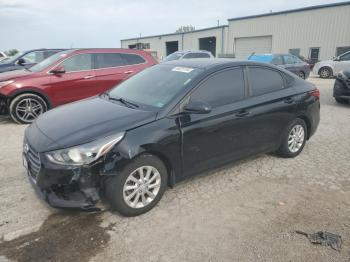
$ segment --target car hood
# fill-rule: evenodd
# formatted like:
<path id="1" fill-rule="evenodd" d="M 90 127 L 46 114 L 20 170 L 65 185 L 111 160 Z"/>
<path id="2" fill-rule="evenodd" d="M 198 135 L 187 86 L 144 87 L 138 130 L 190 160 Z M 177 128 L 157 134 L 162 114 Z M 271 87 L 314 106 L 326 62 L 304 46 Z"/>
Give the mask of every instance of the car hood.
<path id="1" fill-rule="evenodd" d="M 27 76 L 32 74 L 34 73 L 24 69 L 19 69 L 21 70 L 16 70 L 12 71 L 4 72 L 0 74 L 0 81 L 5 81 L 22 77 Z"/>
<path id="2" fill-rule="evenodd" d="M 26 129 L 25 136 L 31 146 L 38 152 L 43 152 L 70 147 L 81 144 L 87 143 L 99 138 L 126 131 L 156 120 L 157 112 L 153 111 L 147 111 L 126 107 L 118 102 L 114 102 L 98 97 L 88 99 L 62 106 L 49 111 L 41 116 L 30 126 Z"/>

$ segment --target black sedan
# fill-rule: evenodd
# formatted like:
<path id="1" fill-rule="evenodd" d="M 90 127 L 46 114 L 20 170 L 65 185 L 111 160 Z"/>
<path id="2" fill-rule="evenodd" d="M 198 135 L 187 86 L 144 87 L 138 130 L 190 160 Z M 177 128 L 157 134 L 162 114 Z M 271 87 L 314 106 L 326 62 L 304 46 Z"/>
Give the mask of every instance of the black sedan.
<path id="1" fill-rule="evenodd" d="M 338 103 L 346 103 L 350 102 L 350 70 L 346 70 L 341 72 L 336 76 L 336 80 L 335 82 L 333 91 L 333 95 L 335 99 Z"/>
<path id="2" fill-rule="evenodd" d="M 319 91 L 315 87 L 285 70 L 272 65 L 246 61 L 236 61 L 228 59 L 191 59 L 163 63 L 145 70 L 130 78 L 112 90 L 99 96 L 56 108 L 42 115 L 25 131 L 23 161 L 32 184 L 52 206 L 89 209 L 94 207 L 103 191 L 112 208 L 127 216 L 139 215 L 153 208 L 161 198 L 167 186 L 173 186 L 178 182 L 195 174 L 253 155 L 270 152 L 274 152 L 283 157 L 295 157 L 301 152 L 307 140 L 315 133 L 320 117 Z"/>

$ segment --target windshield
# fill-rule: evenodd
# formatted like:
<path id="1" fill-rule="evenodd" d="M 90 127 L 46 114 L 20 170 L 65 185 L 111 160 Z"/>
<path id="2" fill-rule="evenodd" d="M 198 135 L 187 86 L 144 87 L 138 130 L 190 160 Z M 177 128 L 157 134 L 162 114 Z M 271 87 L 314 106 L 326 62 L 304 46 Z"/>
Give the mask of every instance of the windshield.
<path id="1" fill-rule="evenodd" d="M 5 59 L 0 62 L 2 63 L 10 63 L 14 62 L 25 53 L 21 52 L 19 52 L 15 55 L 10 57 L 6 57 Z"/>
<path id="2" fill-rule="evenodd" d="M 272 61 L 273 57 L 274 56 L 270 55 L 266 54 L 268 55 L 252 55 L 247 59 L 251 61 L 266 62 L 268 63 Z"/>
<path id="3" fill-rule="evenodd" d="M 109 96 L 112 99 L 122 98 L 131 102 L 141 105 L 152 106 L 152 107 L 161 108 L 165 106 L 199 74 L 203 70 L 198 68 L 178 67 L 171 65 L 158 65 L 147 69 L 126 80 L 110 91 Z"/>
<path id="4" fill-rule="evenodd" d="M 41 71 L 59 60 L 62 58 L 66 57 L 69 54 L 75 50 L 66 50 L 57 53 L 47 58 L 34 66 L 30 68 L 30 71 L 37 72 Z"/>
<path id="5" fill-rule="evenodd" d="M 182 57 L 183 53 L 175 52 L 177 53 L 173 53 L 169 55 L 163 60 L 164 62 L 168 61 L 177 60 Z"/>

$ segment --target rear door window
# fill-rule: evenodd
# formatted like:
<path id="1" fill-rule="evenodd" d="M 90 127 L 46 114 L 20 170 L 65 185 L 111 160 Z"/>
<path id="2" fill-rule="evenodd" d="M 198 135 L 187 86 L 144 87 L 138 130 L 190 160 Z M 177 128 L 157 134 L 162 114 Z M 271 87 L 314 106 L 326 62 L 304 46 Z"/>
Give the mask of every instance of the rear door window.
<path id="1" fill-rule="evenodd" d="M 276 71 L 267 68 L 253 67 L 249 67 L 250 82 L 251 86 L 252 95 L 255 96 L 261 95 L 267 93 L 280 90 L 284 88 L 284 82 L 282 77 L 281 74 Z"/>
<path id="2" fill-rule="evenodd" d="M 283 60 L 281 55 L 275 55 L 271 61 L 272 64 L 277 65 L 283 65 Z"/>
<path id="3" fill-rule="evenodd" d="M 45 59 L 59 52 L 61 52 L 61 50 L 47 50 L 49 51 L 45 51 Z"/>
<path id="4" fill-rule="evenodd" d="M 125 65 L 124 61 L 119 53 L 95 53 L 94 55 L 93 53 L 94 61 L 94 69 L 111 68 Z"/>
<path id="5" fill-rule="evenodd" d="M 288 55 L 284 55 L 283 57 L 284 59 L 284 63 L 287 64 L 294 64 L 295 62 L 292 56 Z"/>
<path id="6" fill-rule="evenodd" d="M 45 51 L 33 51 L 23 56 L 22 59 L 24 59 L 26 64 L 38 63 L 44 60 L 45 59 L 44 52 Z"/>
<path id="7" fill-rule="evenodd" d="M 134 54 L 127 54 L 124 53 L 120 54 L 122 58 L 124 61 L 125 65 L 128 65 L 141 64 L 146 62 L 144 58 L 138 55 Z"/>
<path id="8" fill-rule="evenodd" d="M 212 106 L 213 108 L 229 104 L 240 100 L 244 98 L 245 94 L 245 88 L 243 72 L 242 68 L 235 68 L 219 72 L 210 77 L 197 88 L 191 95 L 191 101 L 202 101 L 206 102 Z"/>
<path id="9" fill-rule="evenodd" d="M 62 62 L 62 64 L 61 64 L 64 68 L 66 72 L 70 72 L 87 70 L 91 70 L 92 68 L 92 58 L 91 54 L 80 54 L 71 57 Z"/>

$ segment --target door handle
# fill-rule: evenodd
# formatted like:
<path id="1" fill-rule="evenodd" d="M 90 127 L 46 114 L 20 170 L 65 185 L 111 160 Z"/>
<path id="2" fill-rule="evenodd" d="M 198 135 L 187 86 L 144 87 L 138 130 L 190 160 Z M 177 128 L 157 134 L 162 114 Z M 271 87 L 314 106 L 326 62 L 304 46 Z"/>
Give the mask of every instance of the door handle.
<path id="1" fill-rule="evenodd" d="M 291 98 L 286 98 L 284 101 L 285 103 L 290 104 L 294 103 L 294 100 Z"/>
<path id="2" fill-rule="evenodd" d="M 245 117 L 249 115 L 250 113 L 250 112 L 246 110 L 243 110 L 239 111 L 237 114 L 236 112 L 236 117 Z"/>
<path id="3" fill-rule="evenodd" d="M 125 71 L 124 74 L 131 74 L 135 71 L 130 70 L 129 71 Z"/>
<path id="4" fill-rule="evenodd" d="M 84 77 L 84 79 L 88 79 L 96 77 L 92 75 L 88 75 Z"/>

